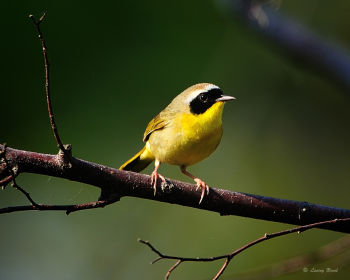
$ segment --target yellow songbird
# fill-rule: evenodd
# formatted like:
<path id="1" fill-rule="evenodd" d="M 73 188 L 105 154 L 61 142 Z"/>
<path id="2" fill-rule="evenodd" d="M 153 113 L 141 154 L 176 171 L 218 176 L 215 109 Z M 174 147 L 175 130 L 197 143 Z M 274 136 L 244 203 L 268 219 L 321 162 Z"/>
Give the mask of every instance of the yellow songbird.
<path id="1" fill-rule="evenodd" d="M 182 173 L 193 179 L 202 191 L 199 203 L 201 203 L 204 196 L 205 192 L 209 193 L 209 186 L 203 181 L 186 170 L 187 166 L 192 165 L 204 159 L 214 152 L 220 142 L 223 133 L 222 126 L 222 115 L 224 102 L 235 99 L 234 97 L 224 95 L 220 88 L 210 83 L 199 83 L 188 88 L 172 100 L 170 104 L 154 118 L 150 121 L 144 133 L 143 141 L 147 144 L 136 155 L 122 165 L 119 169 L 139 172 L 146 168 L 155 159 L 155 168 L 151 176 L 151 180 L 154 190 L 154 194 L 156 194 L 157 180 L 159 177 L 165 183 L 165 178 L 157 172 L 161 163 L 165 163 L 180 166 Z"/>

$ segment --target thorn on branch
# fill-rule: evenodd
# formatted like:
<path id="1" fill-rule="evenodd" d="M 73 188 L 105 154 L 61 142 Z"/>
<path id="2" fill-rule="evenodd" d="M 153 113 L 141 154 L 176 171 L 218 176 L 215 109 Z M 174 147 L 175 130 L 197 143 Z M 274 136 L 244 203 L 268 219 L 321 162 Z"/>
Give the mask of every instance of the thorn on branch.
<path id="1" fill-rule="evenodd" d="M 71 168 L 72 166 L 73 159 L 72 154 L 72 146 L 71 144 L 67 144 L 65 145 L 64 146 L 64 151 L 63 151 L 60 149 L 58 153 L 58 157 L 59 159 L 62 163 L 64 167 L 66 167 Z M 68 158 L 67 156 L 68 154 Z"/>
<path id="2" fill-rule="evenodd" d="M 45 11 L 41 17 L 40 16 L 39 23 L 41 23 L 43 21 L 47 13 L 47 11 Z"/>
<path id="3" fill-rule="evenodd" d="M 152 251 L 158 255 L 158 258 L 154 260 L 151 264 L 157 262 L 162 259 L 168 259 L 177 260 L 177 262 L 167 271 L 165 275 L 165 279 L 169 278 L 171 273 L 183 262 L 189 261 L 194 262 L 211 262 L 223 259 L 226 260 L 212 280 L 216 280 L 220 278 L 232 259 L 237 255 L 251 247 L 261 242 L 281 236 L 297 232 L 298 233 L 320 226 L 320 225 L 331 224 L 342 222 L 346 222 L 350 221 L 350 218 L 344 218 L 340 219 L 334 219 L 296 227 L 291 229 L 281 231 L 269 234 L 266 233 L 261 237 L 248 243 L 234 251 L 230 253 L 223 255 L 206 258 L 199 258 L 201 257 L 192 258 L 177 256 L 172 256 L 166 255 L 162 253 L 153 246 L 149 241 L 145 241 L 141 239 L 137 241 L 149 247 Z"/>

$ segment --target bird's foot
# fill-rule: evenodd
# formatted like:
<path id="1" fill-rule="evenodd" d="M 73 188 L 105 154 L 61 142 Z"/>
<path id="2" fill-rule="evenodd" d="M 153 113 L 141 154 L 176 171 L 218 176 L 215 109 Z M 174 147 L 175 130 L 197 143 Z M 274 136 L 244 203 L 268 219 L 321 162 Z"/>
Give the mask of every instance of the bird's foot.
<path id="1" fill-rule="evenodd" d="M 204 197 L 206 191 L 208 196 L 209 192 L 210 187 L 205 183 L 205 182 L 198 178 L 195 178 L 194 181 L 196 182 L 197 186 L 196 190 L 200 189 L 198 188 L 202 189 L 201 197 L 199 203 L 199 205 L 202 201 Z"/>
<path id="2" fill-rule="evenodd" d="M 153 185 L 154 193 L 154 197 L 156 194 L 156 190 L 157 182 L 158 178 L 160 178 L 164 184 L 165 182 L 166 184 L 166 180 L 165 177 L 160 174 L 155 170 L 154 170 L 151 175 L 151 184 Z"/>

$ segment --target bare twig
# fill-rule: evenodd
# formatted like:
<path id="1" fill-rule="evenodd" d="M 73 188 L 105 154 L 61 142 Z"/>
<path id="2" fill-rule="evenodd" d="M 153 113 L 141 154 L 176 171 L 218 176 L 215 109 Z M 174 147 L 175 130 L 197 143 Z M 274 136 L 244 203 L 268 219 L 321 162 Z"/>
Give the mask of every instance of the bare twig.
<path id="1" fill-rule="evenodd" d="M 31 205 L 15 206 L 0 208 L 0 214 L 7 213 L 22 211 L 40 210 L 43 211 L 65 211 L 67 215 L 68 215 L 73 212 L 90 209 L 102 208 L 117 201 L 118 200 L 99 200 L 97 201 L 80 204 L 64 205 L 53 205 L 41 204 Z"/>
<path id="2" fill-rule="evenodd" d="M 167 272 L 164 279 L 168 279 L 170 275 L 181 263 L 186 262 L 211 262 L 223 259 L 225 259 L 225 261 L 218 272 L 214 277 L 213 280 L 219 279 L 233 258 L 237 255 L 251 247 L 266 240 L 293 233 L 297 232 L 299 233 L 322 225 L 340 223 L 346 222 L 350 221 L 350 218 L 346 218 L 344 219 L 336 219 L 325 221 L 315 223 L 297 227 L 290 229 L 270 234 L 266 234 L 259 238 L 248 243 L 234 251 L 228 254 L 218 256 L 203 258 L 198 257 L 194 258 L 183 257 L 179 256 L 173 256 L 167 255 L 162 253 L 158 250 L 148 241 L 138 239 L 139 242 L 149 247 L 152 251 L 158 255 L 158 257 L 155 261 L 151 262 L 154 263 L 160 260 L 165 259 L 176 260 L 176 262 Z"/>
<path id="3" fill-rule="evenodd" d="M 9 176 L 3 180 L 2 181 L 6 180 L 6 183 L 9 183 L 8 178 L 10 178 L 12 182 L 12 186 L 26 196 L 26 197 L 32 205 L 34 207 L 40 209 L 40 205 L 35 202 L 31 197 L 29 193 L 27 192 L 17 184 L 16 179 L 16 175 L 13 169 L 14 168 L 10 168 L 6 157 L 6 151 L 7 147 L 6 144 L 4 144 L 0 154 L 0 159 L 2 158 L 5 164 L 5 166 L 10 174 L 10 176 Z"/>
<path id="4" fill-rule="evenodd" d="M 11 182 L 12 180 L 12 175 L 10 175 L 4 178 L 5 179 L 0 180 L 0 187 L 5 188 L 7 184 Z"/>
<path id="5" fill-rule="evenodd" d="M 62 151 L 68 160 L 71 160 L 71 155 L 69 151 L 63 145 L 59 135 L 57 126 L 55 120 L 54 115 L 51 98 L 50 81 L 50 64 L 48 58 L 48 51 L 46 43 L 43 34 L 41 30 L 40 25 L 45 18 L 47 12 L 44 12 L 42 16 L 37 21 L 31 13 L 29 16 L 36 28 L 38 35 L 39 39 L 41 43 L 45 69 L 45 84 L 46 98 L 50 123 L 58 148 Z"/>
<path id="6" fill-rule="evenodd" d="M 291 258 L 275 264 L 269 266 L 261 269 L 250 271 L 240 274 L 235 274 L 227 279 L 244 280 L 262 280 L 275 278 L 279 277 L 283 275 L 294 273 L 303 269 L 308 272 L 308 266 L 323 262 L 324 261 L 332 259 L 337 256 L 342 254 L 350 249 L 350 235 L 347 235 L 330 243 L 319 248 L 313 252 Z M 337 266 L 340 266 L 340 263 L 346 264 L 346 263 L 350 262 L 350 254 L 348 258 L 341 257 L 336 259 Z"/>
<path id="7" fill-rule="evenodd" d="M 178 267 L 182 261 L 183 260 L 179 260 L 172 266 L 171 267 L 167 272 L 165 276 L 165 279 L 169 279 L 170 275 L 174 269 Z"/>

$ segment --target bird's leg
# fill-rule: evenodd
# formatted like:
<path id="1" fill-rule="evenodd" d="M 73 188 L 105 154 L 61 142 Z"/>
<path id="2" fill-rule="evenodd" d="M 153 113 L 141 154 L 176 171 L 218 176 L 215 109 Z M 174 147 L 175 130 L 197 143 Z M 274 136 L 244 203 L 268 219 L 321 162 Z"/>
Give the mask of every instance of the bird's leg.
<path id="1" fill-rule="evenodd" d="M 164 177 L 157 172 L 158 169 L 161 163 L 160 161 L 156 159 L 155 162 L 155 168 L 151 175 L 151 184 L 153 184 L 154 192 L 154 197 L 156 194 L 157 179 L 160 178 L 165 184 L 166 182 L 166 181 Z"/>
<path id="2" fill-rule="evenodd" d="M 201 197 L 199 203 L 199 205 L 202 201 L 204 197 L 205 193 L 206 190 L 207 192 L 207 196 L 209 193 L 209 189 L 210 189 L 208 185 L 203 181 L 199 178 L 193 175 L 186 170 L 186 166 L 181 166 L 181 172 L 186 175 L 193 179 L 196 182 L 197 186 L 196 190 L 198 190 L 198 188 L 201 188 L 202 190 Z"/>

